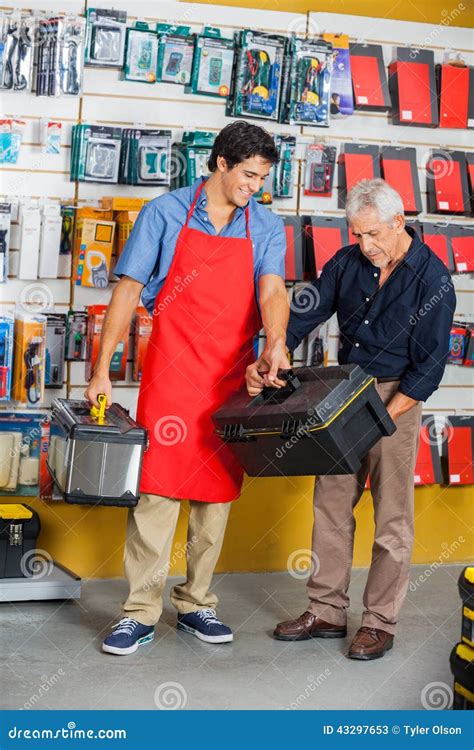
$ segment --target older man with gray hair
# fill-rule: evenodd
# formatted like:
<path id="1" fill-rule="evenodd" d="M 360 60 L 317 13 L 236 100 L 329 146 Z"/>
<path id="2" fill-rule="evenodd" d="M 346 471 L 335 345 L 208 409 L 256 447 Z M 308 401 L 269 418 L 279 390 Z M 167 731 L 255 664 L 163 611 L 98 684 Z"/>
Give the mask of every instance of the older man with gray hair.
<path id="1" fill-rule="evenodd" d="M 313 551 L 319 561 L 308 581 L 309 606 L 299 618 L 277 624 L 273 637 L 285 641 L 345 637 L 355 526 L 354 509 L 361 496 L 368 476 L 374 505 L 375 533 L 371 563 L 363 597 L 362 627 L 358 630 L 347 654 L 351 658 L 365 660 L 381 657 L 392 647 L 399 613 L 407 591 L 413 540 L 414 504 L 414 472 L 420 428 L 422 405 L 437 388 L 442 377 L 449 349 L 449 337 L 455 306 L 455 295 L 447 268 L 406 223 L 401 196 L 382 179 L 360 181 L 349 193 L 346 205 L 347 220 L 357 243 L 342 248 L 324 267 L 320 278 L 312 283 L 318 293 L 311 296 L 319 301 L 314 309 L 298 311 L 294 303 L 287 330 L 287 347 L 292 352 L 308 333 L 336 313 L 340 330 L 339 364 L 356 363 L 376 378 L 376 387 L 397 427 L 393 436 L 383 438 L 369 451 L 358 474 L 321 476 L 316 480 L 314 502 Z M 256 395 L 264 384 L 255 366 L 247 368 L 247 387 L 250 395 Z"/>

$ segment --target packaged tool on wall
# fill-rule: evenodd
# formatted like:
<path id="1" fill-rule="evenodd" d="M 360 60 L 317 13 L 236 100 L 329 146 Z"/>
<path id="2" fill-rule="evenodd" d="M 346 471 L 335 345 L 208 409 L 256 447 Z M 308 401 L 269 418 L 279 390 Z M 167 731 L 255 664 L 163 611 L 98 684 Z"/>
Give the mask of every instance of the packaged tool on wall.
<path id="1" fill-rule="evenodd" d="M 191 81 L 185 92 L 196 94 L 224 98 L 229 95 L 231 82 L 234 54 L 234 40 L 221 37 L 221 29 L 205 26 L 202 34 L 195 35 L 195 41 Z"/>
<path id="2" fill-rule="evenodd" d="M 387 183 L 398 192 L 402 198 L 405 214 L 420 214 L 423 210 L 418 174 L 417 157 L 416 149 L 411 147 L 391 146 L 381 146 L 381 162 L 382 174 Z"/>
<path id="3" fill-rule="evenodd" d="M 392 104 L 392 120 L 394 125 L 403 125 L 433 127 L 438 127 L 439 119 L 434 58 L 434 53 L 431 49 L 411 47 L 396 47 L 395 54 L 396 60 L 389 65 L 389 82 Z"/>
<path id="4" fill-rule="evenodd" d="M 83 124 L 73 126 L 72 133 L 71 164 L 71 180 L 110 183 L 117 183 L 119 172 L 122 132 L 120 127 Z"/>
<path id="5" fill-rule="evenodd" d="M 452 223 L 449 227 L 449 231 L 455 267 L 457 273 L 474 272 L 474 227 L 471 225 L 462 225 Z"/>
<path id="6" fill-rule="evenodd" d="M 11 203 L 0 203 L 0 283 L 6 283 L 8 278 L 9 266 L 9 252 L 10 242 L 11 220 Z"/>
<path id="7" fill-rule="evenodd" d="M 442 448 L 442 453 L 448 472 L 448 483 L 451 485 L 468 485 L 474 483 L 474 417 L 470 415 L 450 416 L 445 428 L 443 435 Z"/>
<path id="8" fill-rule="evenodd" d="M 86 379 L 89 380 L 93 372 L 98 355 L 100 346 L 100 340 L 103 323 L 107 309 L 107 305 L 92 305 L 87 308 L 87 313 L 88 317 L 87 326 L 86 366 L 85 371 Z M 109 376 L 112 381 L 125 380 L 129 340 L 127 331 L 127 336 L 122 340 L 118 342 L 116 349 L 112 357 L 109 369 Z"/>
<path id="9" fill-rule="evenodd" d="M 68 310 L 67 316 L 65 359 L 78 361 L 85 360 L 87 337 L 87 322 L 88 318 L 86 310 Z"/>
<path id="10" fill-rule="evenodd" d="M 84 55 L 85 27 L 85 19 L 81 16 L 70 16 L 61 17 L 38 17 L 38 53 L 36 71 L 36 96 L 80 96 L 82 86 Z"/>
<path id="11" fill-rule="evenodd" d="M 341 145 L 341 151 L 339 156 L 338 173 L 339 182 L 338 203 L 339 208 L 344 208 L 347 195 L 351 188 L 360 181 L 364 179 L 375 179 L 381 177 L 380 162 L 380 149 L 378 145 L 371 144 L 351 143 L 346 143 Z"/>
<path id="12" fill-rule="evenodd" d="M 47 320 L 46 325 L 46 343 L 45 366 L 45 388 L 62 388 L 64 379 L 65 352 L 66 334 L 66 315 L 58 313 L 48 313 L 46 316 Z"/>
<path id="13" fill-rule="evenodd" d="M 110 9 L 88 8 L 86 14 L 85 65 L 122 68 L 124 59 L 127 13 L 126 11 Z"/>
<path id="14" fill-rule="evenodd" d="M 449 351 L 447 360 L 448 364 L 459 365 L 463 365 L 467 349 L 468 337 L 470 338 L 470 334 L 468 326 L 465 323 L 453 321 L 450 333 L 449 346 Z"/>
<path id="15" fill-rule="evenodd" d="M 330 90 L 333 50 L 332 43 L 321 40 L 307 40 L 292 36 L 288 41 L 287 49 L 285 57 L 284 90 L 282 97 L 282 114 L 281 121 L 293 124 L 300 124 L 324 126 L 329 126 Z"/>
<path id="16" fill-rule="evenodd" d="M 18 309 L 15 312 L 14 338 L 15 342 L 14 353 L 14 363 L 12 385 L 12 400 L 28 406 L 38 406 L 44 399 L 45 373 L 46 325 L 46 316 L 38 314 L 34 315 Z"/>
<path id="17" fill-rule="evenodd" d="M 133 351 L 132 374 L 132 380 L 135 382 L 140 382 L 142 377 L 143 366 L 151 332 L 153 323 L 153 319 L 145 307 L 138 307 L 134 318 L 133 327 Z"/>
<path id="18" fill-rule="evenodd" d="M 148 24 L 143 22 L 137 21 L 134 27 L 128 27 L 126 30 L 126 35 L 124 59 L 123 78 L 125 80 L 149 83 L 153 83 L 156 81 L 159 41 L 157 33 L 149 28 Z"/>
<path id="19" fill-rule="evenodd" d="M 0 495 L 35 496 L 39 494 L 47 494 L 50 484 L 50 480 L 46 465 L 46 461 L 49 438 L 49 423 L 46 419 L 46 414 L 38 412 L 8 412 L 0 411 Z"/>
<path id="20" fill-rule="evenodd" d="M 34 48 L 36 25 L 36 20 L 30 16 L 24 16 L 16 11 L 12 13 L 1 13 L 0 18 L 0 88 L 15 91 L 30 92 L 32 87 Z"/>
<path id="21" fill-rule="evenodd" d="M 38 273 L 38 278 L 57 278 L 62 226 L 61 208 L 59 204 L 47 204 L 43 206 L 40 239 L 40 243 Z"/>
<path id="22" fill-rule="evenodd" d="M 428 202 L 428 211 L 432 213 L 463 214 L 469 215 L 471 209 L 466 154 L 461 151 L 448 151 L 440 149 L 433 149 L 426 167 Z"/>
<path id="23" fill-rule="evenodd" d="M 383 49 L 382 45 L 362 43 L 349 44 L 352 81 L 356 109 L 366 111 L 387 111 L 392 106 L 388 87 L 386 68 L 383 55 Z"/>
<path id="24" fill-rule="evenodd" d="M 6 163 L 11 164 L 16 164 L 19 156 L 22 139 L 26 124 L 24 120 L 6 117 L 8 118 L 0 118 L 0 164 Z"/>
<path id="25" fill-rule="evenodd" d="M 156 186 L 161 185 L 169 185 L 170 181 L 171 135 L 171 130 L 165 130 L 134 128 L 127 128 L 123 130 L 119 178 L 119 182 L 123 184 Z"/>
<path id="26" fill-rule="evenodd" d="M 41 131 L 41 142 L 43 149 L 43 153 L 50 155 L 59 155 L 61 147 L 62 122 L 58 120 L 54 120 L 47 118 L 42 118 L 40 123 Z"/>
<path id="27" fill-rule="evenodd" d="M 344 115 L 352 115 L 354 111 L 349 45 L 349 36 L 344 34 L 336 34 L 324 33 L 322 38 L 333 46 L 333 61 L 331 77 L 331 86 L 330 113 L 332 117 Z"/>
<path id="28" fill-rule="evenodd" d="M 55 399 L 53 403 L 53 419 L 51 423 L 51 437 L 47 464 L 52 477 L 64 500 L 70 503 L 127 507 L 133 507 L 138 503 L 142 460 L 147 442 L 147 432 L 131 419 L 127 411 L 116 402 L 107 409 L 104 394 L 98 396 L 100 407 L 92 407 L 88 401 Z"/>
<path id="29" fill-rule="evenodd" d="M 20 204 L 19 220 L 20 238 L 20 252 L 18 274 L 18 278 L 24 280 L 33 280 L 38 278 L 38 270 L 41 230 L 41 211 L 39 206 L 35 205 L 29 204 L 22 200 Z"/>
<path id="30" fill-rule="evenodd" d="M 108 286 L 111 260 L 114 242 L 115 222 L 111 220 L 112 212 L 87 207 L 77 210 L 75 231 L 73 279 L 76 285 L 89 287 L 104 288 Z"/>
<path id="31" fill-rule="evenodd" d="M 330 197 L 332 193 L 336 159 L 336 147 L 323 143 L 314 143 L 306 145 L 305 158 L 304 195 L 323 197 Z"/>
<path id="32" fill-rule="evenodd" d="M 14 332 L 14 319 L 13 314 L 7 312 L 0 315 L 0 401 L 9 401 L 11 396 L 11 387 L 13 364 Z"/>
<path id="33" fill-rule="evenodd" d="M 192 34 L 189 26 L 180 26 L 159 23 L 156 27 L 159 42 L 156 81 L 186 85 L 190 83 L 194 49 L 194 34 Z"/>
<path id="34" fill-rule="evenodd" d="M 282 70 L 285 46 L 285 37 L 277 35 L 271 35 L 250 30 L 242 30 L 235 35 L 236 50 L 230 93 L 227 101 L 226 116 L 263 118 L 278 121 L 282 82 Z"/>
<path id="35" fill-rule="evenodd" d="M 296 136 L 275 135 L 275 143 L 279 153 L 280 159 L 278 163 L 274 168 L 274 175 L 273 196 L 280 198 L 292 198 L 294 193 L 294 174 L 295 164 Z"/>
<path id="36" fill-rule="evenodd" d="M 181 142 L 173 144 L 172 148 L 170 180 L 171 179 L 171 190 L 192 185 L 197 178 L 209 175 L 208 164 L 209 158 L 215 138 L 215 133 L 204 131 L 184 131 Z"/>

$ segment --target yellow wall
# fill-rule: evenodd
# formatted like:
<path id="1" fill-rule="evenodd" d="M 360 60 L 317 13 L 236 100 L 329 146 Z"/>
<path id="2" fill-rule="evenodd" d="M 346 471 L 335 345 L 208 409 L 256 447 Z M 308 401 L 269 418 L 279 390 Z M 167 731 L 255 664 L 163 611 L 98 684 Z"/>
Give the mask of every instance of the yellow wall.
<path id="1" fill-rule="evenodd" d="M 312 480 L 305 477 L 247 480 L 241 499 L 233 504 L 223 550 L 218 565 L 218 571 L 264 571 L 285 570 L 291 552 L 310 548 L 312 523 Z M 109 577 L 122 575 L 122 560 L 126 512 L 120 509 L 84 507 L 22 498 L 39 512 L 43 526 L 38 547 L 46 550 L 57 560 L 83 577 Z M 416 540 L 413 559 L 414 563 L 430 563 L 437 560 L 445 551 L 450 562 L 474 560 L 474 544 L 472 498 L 472 487 L 434 487 L 416 488 Z M 356 511 L 357 525 L 354 566 L 364 566 L 370 564 L 370 553 L 373 536 L 372 504 L 369 492 L 365 492 Z M 172 556 L 173 566 L 170 574 L 182 574 L 185 568 L 181 548 L 186 540 L 186 521 L 187 503 L 183 503 Z"/>

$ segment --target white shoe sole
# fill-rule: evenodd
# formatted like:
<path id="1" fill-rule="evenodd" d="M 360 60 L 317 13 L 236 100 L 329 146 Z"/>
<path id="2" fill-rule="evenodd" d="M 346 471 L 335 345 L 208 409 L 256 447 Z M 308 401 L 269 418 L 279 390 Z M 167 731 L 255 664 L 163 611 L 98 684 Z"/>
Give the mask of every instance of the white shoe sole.
<path id="1" fill-rule="evenodd" d="M 224 643 L 233 641 L 233 633 L 219 636 L 208 636 L 202 633 L 196 629 L 188 626 L 179 622 L 177 624 L 177 629 L 181 630 L 188 633 L 192 634 L 202 641 L 212 643 Z"/>
<path id="2" fill-rule="evenodd" d="M 127 655 L 135 652 L 138 648 L 140 646 L 153 640 L 154 634 L 152 633 L 142 638 L 137 640 L 137 642 L 131 646 L 127 648 L 121 648 L 110 646 L 104 643 L 102 645 L 102 649 L 104 652 L 119 655 Z"/>

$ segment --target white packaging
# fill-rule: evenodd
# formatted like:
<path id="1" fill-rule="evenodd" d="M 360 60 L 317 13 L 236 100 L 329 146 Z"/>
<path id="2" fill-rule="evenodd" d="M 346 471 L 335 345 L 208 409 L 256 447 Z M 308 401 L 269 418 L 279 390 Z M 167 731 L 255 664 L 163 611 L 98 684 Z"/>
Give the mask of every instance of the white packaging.
<path id="1" fill-rule="evenodd" d="M 0 283 L 5 283 L 8 277 L 9 263 L 10 231 L 11 225 L 11 204 L 7 203 L 0 203 Z"/>
<path id="2" fill-rule="evenodd" d="M 22 203 L 20 205 L 19 219 L 20 229 L 20 254 L 18 274 L 18 278 L 24 280 L 32 280 L 37 279 L 40 240 L 41 218 L 41 212 L 39 206 L 29 205 Z"/>
<path id="3" fill-rule="evenodd" d="M 40 238 L 39 262 L 38 271 L 38 278 L 57 278 L 62 222 L 59 204 L 46 204 L 43 208 Z"/>

